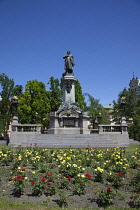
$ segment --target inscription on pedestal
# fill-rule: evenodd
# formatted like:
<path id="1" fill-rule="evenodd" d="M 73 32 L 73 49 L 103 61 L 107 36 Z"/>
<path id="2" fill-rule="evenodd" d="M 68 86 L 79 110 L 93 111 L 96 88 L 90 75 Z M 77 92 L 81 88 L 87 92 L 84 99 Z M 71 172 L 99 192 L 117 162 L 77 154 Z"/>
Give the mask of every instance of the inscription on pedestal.
<path id="1" fill-rule="evenodd" d="M 65 118 L 64 117 L 63 122 L 64 127 L 75 127 L 75 119 L 73 118 Z"/>

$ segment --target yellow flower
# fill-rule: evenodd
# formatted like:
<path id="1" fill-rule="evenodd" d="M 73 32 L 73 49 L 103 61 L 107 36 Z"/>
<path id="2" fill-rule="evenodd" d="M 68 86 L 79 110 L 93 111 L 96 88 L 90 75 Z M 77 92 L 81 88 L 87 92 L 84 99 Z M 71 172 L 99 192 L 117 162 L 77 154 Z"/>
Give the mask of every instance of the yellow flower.
<path id="1" fill-rule="evenodd" d="M 66 157 L 67 160 L 71 160 L 71 157 Z"/>
<path id="2" fill-rule="evenodd" d="M 85 175 L 81 174 L 79 174 L 76 176 L 83 178 L 85 178 Z"/>
<path id="3" fill-rule="evenodd" d="M 133 156 L 132 157 L 133 159 L 137 159 L 137 157 Z"/>
<path id="4" fill-rule="evenodd" d="M 7 154 L 3 154 L 4 157 L 7 157 Z"/>
<path id="5" fill-rule="evenodd" d="M 97 170 L 101 172 L 101 174 L 104 170 L 99 167 L 97 167 Z"/>
<path id="6" fill-rule="evenodd" d="M 129 164 L 125 164 L 125 166 L 129 166 Z"/>
<path id="7" fill-rule="evenodd" d="M 116 162 L 116 165 L 122 165 L 122 162 L 118 161 L 120 162 Z"/>

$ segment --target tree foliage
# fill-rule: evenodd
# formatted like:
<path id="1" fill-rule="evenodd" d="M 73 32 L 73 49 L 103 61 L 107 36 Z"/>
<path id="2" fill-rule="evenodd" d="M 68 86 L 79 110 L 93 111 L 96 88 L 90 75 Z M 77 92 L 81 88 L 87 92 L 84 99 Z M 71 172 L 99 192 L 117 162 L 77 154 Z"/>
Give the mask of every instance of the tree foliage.
<path id="1" fill-rule="evenodd" d="M 94 98 L 94 97 L 87 93 L 83 94 L 86 96 L 88 96 L 88 104 L 85 109 L 85 111 L 87 111 L 91 121 L 92 122 L 94 122 L 97 121 L 99 116 L 103 117 L 102 118 L 102 123 L 105 124 L 109 124 L 108 120 L 107 119 L 107 114 L 105 110 L 101 104 L 100 105 L 99 100 Z M 94 127 L 94 123 L 93 123 L 93 127 Z"/>
<path id="2" fill-rule="evenodd" d="M 7 130 L 8 130 L 12 115 L 11 108 L 10 110 L 11 104 L 11 100 L 15 94 L 16 95 L 19 96 L 22 92 L 22 86 L 20 85 L 16 85 L 14 84 L 14 80 L 9 78 L 6 74 L 2 73 L 1 75 L 0 73 L 0 82 L 1 88 L 2 90 L 0 94 L 2 99 L 2 101 L 0 103 L 0 131 L 5 137 L 7 134 Z"/>
<path id="3" fill-rule="evenodd" d="M 130 137 L 135 139 L 136 140 L 140 141 L 140 100 L 138 100 L 136 106 L 135 105 L 135 110 L 133 116 L 133 120 L 131 124 L 129 125 L 129 129 L 128 129 Z"/>
<path id="4" fill-rule="evenodd" d="M 86 105 L 85 98 L 82 92 L 82 88 L 80 83 L 77 79 L 77 81 L 75 85 L 75 102 L 79 103 L 78 104 L 78 107 L 82 110 L 84 110 Z"/>
<path id="5" fill-rule="evenodd" d="M 126 120 L 128 124 L 128 128 L 129 136 L 132 137 L 137 140 L 140 140 L 140 100 L 137 99 L 137 96 L 135 90 L 127 90 L 125 87 L 122 92 L 119 93 L 118 97 L 117 102 L 113 101 L 114 105 L 113 108 L 113 112 L 112 117 L 113 115 L 114 120 L 116 123 L 120 123 L 122 115 L 123 109 L 122 104 L 121 106 L 121 101 L 122 97 L 125 97 L 125 103 L 126 101 L 125 109 L 124 113 L 125 113 Z"/>
<path id="6" fill-rule="evenodd" d="M 53 78 L 55 77 L 50 77 L 48 84 L 50 85 L 50 91 L 48 91 L 48 97 L 50 105 L 51 108 L 50 108 L 52 112 L 53 112 L 57 111 L 62 102 L 62 94 L 61 85 L 58 79 Z"/>
<path id="7" fill-rule="evenodd" d="M 120 92 L 118 96 L 117 102 L 113 101 L 113 116 L 114 120 L 116 123 L 120 123 L 121 118 L 122 116 L 123 108 L 121 103 L 122 99 L 122 97 L 125 97 L 126 106 L 125 107 L 125 113 L 126 119 L 129 124 L 130 121 L 132 117 L 133 119 L 133 116 L 137 102 L 136 98 L 136 94 L 134 90 L 128 90 L 125 88 L 124 87 L 123 91 Z"/>
<path id="8" fill-rule="evenodd" d="M 37 123 L 41 123 L 43 128 L 47 126 L 49 122 L 50 103 L 49 102 L 48 98 L 48 94 L 46 90 L 45 84 L 36 80 L 30 80 L 32 81 L 27 81 L 27 84 L 26 84 L 24 93 L 22 95 L 19 100 L 19 105 L 18 109 L 19 113 L 19 121 L 24 124 L 25 123 L 33 123 L 31 124 Z"/>

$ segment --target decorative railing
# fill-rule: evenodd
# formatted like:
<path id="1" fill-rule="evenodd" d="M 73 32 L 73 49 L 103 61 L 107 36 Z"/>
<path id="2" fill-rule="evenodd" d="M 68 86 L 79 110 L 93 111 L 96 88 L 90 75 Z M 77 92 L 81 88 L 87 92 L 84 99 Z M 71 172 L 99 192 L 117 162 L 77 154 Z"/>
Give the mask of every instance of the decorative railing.
<path id="1" fill-rule="evenodd" d="M 33 124 L 19 124 L 15 125 L 12 125 L 12 132 L 41 132 L 41 125 Z"/>
<path id="2" fill-rule="evenodd" d="M 101 133 L 122 133 L 127 132 L 127 125 L 123 125 L 119 124 L 121 125 L 99 125 L 98 127 L 99 131 L 99 135 Z"/>

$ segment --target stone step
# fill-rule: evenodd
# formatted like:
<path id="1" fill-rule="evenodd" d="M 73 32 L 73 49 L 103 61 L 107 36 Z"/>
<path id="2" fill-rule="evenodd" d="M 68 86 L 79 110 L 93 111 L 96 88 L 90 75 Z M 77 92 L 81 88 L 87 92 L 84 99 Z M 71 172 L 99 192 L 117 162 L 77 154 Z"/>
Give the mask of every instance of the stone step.
<path id="1" fill-rule="evenodd" d="M 140 145 L 140 141 L 135 140 L 131 139 L 129 139 L 130 144 L 133 145 Z"/>
<path id="2" fill-rule="evenodd" d="M 119 136 L 117 135 L 112 135 L 92 134 L 77 134 L 79 135 L 71 134 L 65 134 L 61 135 L 55 134 L 34 134 L 36 135 L 27 136 L 24 139 L 20 138 L 20 141 L 16 141 L 11 144 L 11 146 L 15 147 L 19 147 L 17 146 L 20 145 L 23 147 L 27 147 L 34 146 L 37 144 L 38 147 L 43 148 L 88 148 L 88 147 L 95 148 L 102 148 L 121 147 L 128 146 L 129 144 L 129 138 L 127 141 L 127 137 L 120 134 Z"/>
<path id="3" fill-rule="evenodd" d="M 54 143 L 56 144 L 38 144 L 36 145 L 40 148 L 111 148 L 119 146 L 121 147 L 121 145 L 116 144 L 118 143 L 114 144 L 77 144 L 79 145 L 75 144 L 71 145 L 67 144 L 69 145 L 65 144 L 58 144 Z M 23 143 L 22 146 L 23 147 L 31 147 L 35 145 L 31 144 L 33 145 L 30 144 L 27 144 Z"/>

